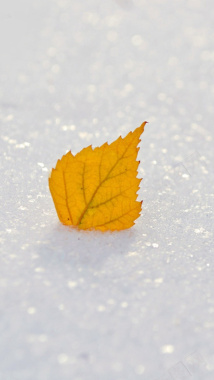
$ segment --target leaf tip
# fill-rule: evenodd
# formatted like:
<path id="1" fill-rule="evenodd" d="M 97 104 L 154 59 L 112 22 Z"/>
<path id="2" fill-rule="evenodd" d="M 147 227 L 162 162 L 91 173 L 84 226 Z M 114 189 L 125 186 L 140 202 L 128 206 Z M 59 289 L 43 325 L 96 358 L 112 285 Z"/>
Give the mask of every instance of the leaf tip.
<path id="1" fill-rule="evenodd" d="M 142 130 L 141 135 L 144 131 L 145 125 L 149 123 L 146 121 L 144 121 L 140 126 L 139 128 Z"/>

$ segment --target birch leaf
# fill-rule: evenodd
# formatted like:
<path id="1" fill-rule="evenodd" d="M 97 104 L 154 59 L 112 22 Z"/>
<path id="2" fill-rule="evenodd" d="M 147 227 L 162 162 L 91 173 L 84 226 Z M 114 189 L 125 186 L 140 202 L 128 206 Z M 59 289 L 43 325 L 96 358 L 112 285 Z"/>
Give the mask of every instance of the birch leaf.
<path id="1" fill-rule="evenodd" d="M 134 225 L 134 221 L 139 217 L 141 209 L 142 202 L 137 201 L 137 193 L 141 179 L 137 178 L 139 161 L 136 161 L 141 134 L 143 133 L 146 121 L 140 127 L 136 128 L 134 132 L 130 132 L 124 139 L 120 137 L 110 144 L 106 143 L 99 147 L 92 149 L 92 145 L 85 148 L 74 156 L 70 151 L 58 161 L 49 178 L 49 187 L 59 219 L 63 224 L 72 226 L 82 229 L 94 229 L 103 231 L 110 230 L 120 230 L 129 228 Z"/>

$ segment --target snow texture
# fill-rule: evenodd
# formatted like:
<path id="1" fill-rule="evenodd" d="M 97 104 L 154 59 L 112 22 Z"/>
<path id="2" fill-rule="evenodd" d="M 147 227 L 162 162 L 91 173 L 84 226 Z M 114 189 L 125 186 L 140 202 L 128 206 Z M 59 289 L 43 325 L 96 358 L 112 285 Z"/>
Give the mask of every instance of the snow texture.
<path id="1" fill-rule="evenodd" d="M 212 380 L 214 376 L 214 257 L 213 225 L 214 185 L 213 154 L 214 128 L 214 25 L 213 0 L 110 0 L 106 1 L 92 0 L 8 0 L 1 3 L 0 18 L 0 173 L 1 177 L 0 200 L 0 242 L 0 380 Z M 64 226 L 59 223 L 48 188 L 48 175 L 58 160 L 68 149 L 75 153 L 87 145 L 99 146 L 106 141 L 110 142 L 140 125 L 144 120 L 148 121 L 141 143 L 139 176 L 144 177 L 138 198 L 144 200 L 142 215 L 132 229 L 117 233 L 79 232 Z"/>

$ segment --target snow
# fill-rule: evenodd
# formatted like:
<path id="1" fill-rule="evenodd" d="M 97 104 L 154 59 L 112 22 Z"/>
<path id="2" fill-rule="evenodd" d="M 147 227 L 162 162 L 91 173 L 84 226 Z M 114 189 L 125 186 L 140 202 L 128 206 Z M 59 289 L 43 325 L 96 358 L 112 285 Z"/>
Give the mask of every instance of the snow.
<path id="1" fill-rule="evenodd" d="M 104 1 L 32 0 L 10 1 L 1 4 L 0 43 L 1 54 L 0 67 L 0 173 L 1 177 L 0 272 L 0 379 L 5 380 L 168 380 L 213 379 L 214 367 L 214 298 L 213 219 L 214 191 L 213 149 L 214 87 L 213 79 L 214 47 L 214 18 L 211 1 L 189 0 L 114 0 Z M 75 153 L 87 145 L 99 146 L 106 141 L 110 142 L 140 125 L 144 120 L 148 121 L 141 143 L 139 176 L 144 176 L 138 198 L 144 201 L 142 215 L 132 229 L 116 233 L 81 232 L 65 227 L 59 223 L 48 188 L 48 177 L 51 169 L 68 149 Z"/>

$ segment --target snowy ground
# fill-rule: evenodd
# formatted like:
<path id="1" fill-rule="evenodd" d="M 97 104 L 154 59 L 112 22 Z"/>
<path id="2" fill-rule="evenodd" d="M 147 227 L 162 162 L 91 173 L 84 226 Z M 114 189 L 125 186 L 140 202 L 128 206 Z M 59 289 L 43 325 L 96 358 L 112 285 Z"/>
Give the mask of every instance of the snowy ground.
<path id="1" fill-rule="evenodd" d="M 10 0 L 1 4 L 0 19 L 0 141 L 1 209 L 0 239 L 1 243 L 0 266 L 0 380 L 212 380 L 214 375 L 214 277 L 213 238 L 214 172 L 213 168 L 214 114 L 214 25 L 213 0 L 110 0 L 106 1 L 92 0 Z M 74 153 L 91 143 L 96 146 L 126 134 L 140 125 L 143 120 L 149 121 L 142 139 L 139 157 L 141 161 L 139 174 L 144 177 L 139 195 L 144 200 L 142 215 L 132 229 L 117 233 L 78 232 L 65 227 L 59 223 L 48 188 L 48 174 L 57 161 L 69 148 Z"/>

